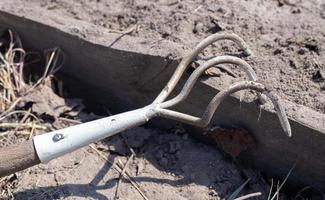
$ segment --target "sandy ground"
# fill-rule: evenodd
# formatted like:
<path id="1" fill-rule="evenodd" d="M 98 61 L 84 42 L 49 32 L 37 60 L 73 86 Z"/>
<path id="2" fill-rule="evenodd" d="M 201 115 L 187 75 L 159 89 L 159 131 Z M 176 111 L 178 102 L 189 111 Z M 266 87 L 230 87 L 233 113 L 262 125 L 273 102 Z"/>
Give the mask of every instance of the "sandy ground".
<path id="1" fill-rule="evenodd" d="M 235 32 L 246 40 L 254 53 L 253 57 L 245 58 L 252 65 L 261 81 L 277 91 L 284 98 L 312 108 L 325 114 L 325 56 L 323 47 L 325 43 L 325 3 L 320 0 L 301 1 L 297 0 L 256 0 L 248 1 L 240 0 L 216 1 L 212 0 L 200 1 L 165 0 L 156 1 L 138 0 L 96 0 L 73 0 L 30 0 L 22 1 L 16 1 L 29 6 L 39 6 L 62 17 L 71 17 L 110 29 L 124 31 L 138 24 L 138 29 L 131 34 L 137 37 L 149 37 L 155 40 L 169 40 L 177 43 L 187 49 L 194 46 L 197 42 L 211 33 L 222 32 Z M 118 185 L 120 174 L 113 169 L 119 162 L 123 167 L 132 154 L 130 148 L 134 149 L 134 157 L 129 160 L 127 171 L 149 199 L 224 199 L 228 196 L 249 178 L 252 179 L 240 195 L 255 192 L 262 192 L 260 199 L 265 199 L 270 186 L 258 172 L 235 165 L 232 160 L 226 159 L 215 146 L 209 146 L 191 138 L 184 132 L 180 132 L 176 129 L 166 133 L 155 129 L 137 128 L 122 134 L 125 138 L 117 136 L 91 147 L 86 147 L 73 153 L 53 161 L 46 165 L 41 165 L 17 174 L 9 181 L 14 185 L 13 190 L 16 199 L 144 199 L 125 177 Z M 231 52 L 233 46 L 226 42 L 207 50 L 214 52 Z M 237 69 L 231 68 L 238 77 L 242 75 Z"/>
<path id="2" fill-rule="evenodd" d="M 125 31 L 138 24 L 138 29 L 132 33 L 133 36 L 151 38 L 155 40 L 169 40 L 177 43 L 186 49 L 192 47 L 203 38 L 212 33 L 221 32 L 233 32 L 244 38 L 248 43 L 254 53 L 253 57 L 248 58 L 248 62 L 252 65 L 261 81 L 277 91 L 284 98 L 309 107 L 325 114 L 325 56 L 324 52 L 325 36 L 325 2 L 321 0 L 304 1 L 300 0 L 272 0 L 268 1 L 262 0 L 245 1 L 230 0 L 226 1 L 216 0 L 195 1 L 171 0 L 161 0 L 157 1 L 145 0 L 101 0 L 97 1 L 89 0 L 72 1 L 66 0 L 28 0 L 21 3 L 31 6 L 41 7 L 62 17 L 66 16 L 85 21 L 104 27 L 110 30 L 116 30 Z M 223 43 L 219 46 L 212 47 L 217 51 L 230 52 L 231 48 L 230 43 Z M 238 69 L 233 69 L 235 73 L 239 75 Z"/>
<path id="3" fill-rule="evenodd" d="M 118 195 L 115 196 L 120 174 L 113 168 L 111 163 L 126 163 L 131 154 L 130 149 L 127 144 L 135 151 L 135 157 L 131 159 L 127 167 L 127 171 L 139 186 L 148 199 L 223 199 L 228 196 L 249 178 L 252 179 L 240 195 L 255 192 L 260 192 L 264 194 L 258 199 L 265 199 L 269 189 L 268 185 L 258 173 L 249 169 L 241 169 L 231 162 L 225 160 L 222 154 L 214 146 L 208 146 L 190 138 L 186 133 L 162 132 L 158 130 L 142 128 L 136 128 L 122 134 L 124 137 L 116 136 L 102 143 L 92 146 L 99 150 L 101 155 L 91 147 L 87 147 L 53 161 L 46 165 L 40 165 L 17 175 L 17 189 L 15 193 L 16 199 L 140 199 L 144 199 L 137 190 L 124 178 L 119 186 Z M 111 160 L 108 163 L 105 159 Z"/>
<path id="4" fill-rule="evenodd" d="M 244 129 L 220 129 L 220 134 L 214 134 L 214 139 L 224 152 L 218 150 L 217 145 L 210 146 L 190 137 L 180 124 L 164 132 L 156 129 L 140 127 L 132 129 L 54 160 L 8 176 L 0 178 L 0 199 L 140 199 L 226 199 L 246 182 L 245 186 L 237 196 L 257 192 L 262 193 L 257 199 L 265 199 L 270 191 L 269 180 L 265 180 L 259 172 L 235 164 L 236 157 L 244 150 L 255 147 L 255 142 Z M 64 97 L 66 93 L 60 81 L 52 76 L 58 66 L 54 65 L 46 76 L 40 84 L 34 87 L 35 82 L 23 80 L 24 87 L 29 88 L 15 107 L 17 114 L 11 113 L 0 119 L 1 123 L 32 124 L 30 128 L 23 128 L 16 124 L 13 128 L 2 126 L 0 130 L 0 147 L 18 143 L 39 134 L 93 120 L 102 117 L 88 111 L 81 99 L 64 98 L 58 95 L 59 90 Z M 50 55 L 56 55 L 56 63 L 60 63 L 60 51 L 54 49 Z M 7 49 L 4 44 L 0 50 L 3 51 Z M 34 66 L 41 66 L 42 60 Z M 35 124 L 44 128 L 34 128 Z M 227 140 L 229 135 L 235 139 Z M 239 143 L 233 143 L 237 138 Z M 1 87 L 1 93 L 5 90 Z M 15 69 L 14 65 L 10 66 Z"/>

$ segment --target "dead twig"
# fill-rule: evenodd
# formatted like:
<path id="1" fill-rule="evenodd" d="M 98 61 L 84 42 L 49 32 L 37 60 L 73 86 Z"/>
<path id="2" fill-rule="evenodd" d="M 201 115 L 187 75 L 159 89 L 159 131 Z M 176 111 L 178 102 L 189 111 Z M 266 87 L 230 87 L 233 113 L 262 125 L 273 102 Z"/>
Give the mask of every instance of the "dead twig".
<path id="1" fill-rule="evenodd" d="M 280 193 L 280 191 L 288 179 L 295 167 L 296 167 L 297 161 L 292 165 L 292 166 L 288 172 L 286 176 L 282 182 L 283 183 L 279 184 L 279 181 L 277 185 L 276 191 L 272 197 L 271 196 L 270 200 L 274 200 L 276 197 L 278 200 Z M 272 191 L 272 188 L 271 189 Z"/>
<path id="2" fill-rule="evenodd" d="M 126 169 L 124 173 L 121 172 L 124 170 L 117 165 L 111 161 L 107 159 L 105 155 L 104 155 L 92 145 L 89 145 L 100 157 L 111 164 L 112 164 L 114 170 L 115 170 L 121 174 L 122 174 L 122 176 L 128 180 L 131 184 L 139 193 L 145 200 L 149 200 L 146 196 L 142 191 L 139 186 L 132 178 L 128 173 Z"/>
<path id="3" fill-rule="evenodd" d="M 76 124 L 80 124 L 83 123 L 77 120 L 70 119 L 62 117 L 58 117 L 59 120 L 64 121 L 70 123 Z"/>
<path id="4" fill-rule="evenodd" d="M 14 110 L 16 106 L 22 99 L 20 96 L 19 98 L 18 98 L 12 103 L 8 109 L 5 110 L 7 111 L 2 112 L 0 115 L 0 121 L 1 121 L 3 117 L 7 115 L 12 111 Z"/>
<path id="5" fill-rule="evenodd" d="M 129 149 L 131 153 L 135 156 L 136 156 L 136 154 L 133 148 L 130 146 L 125 137 L 122 133 L 121 136 L 123 140 L 123 141 L 125 144 Z"/>
<path id="6" fill-rule="evenodd" d="M 228 200 L 235 200 L 235 199 L 239 193 L 243 190 L 245 186 L 249 183 L 250 179 L 250 178 L 248 179 L 234 191 L 228 198 Z"/>
<path id="7" fill-rule="evenodd" d="M 32 126 L 29 136 L 29 138 L 27 139 L 31 140 L 35 131 L 36 127 L 34 122 L 32 122 Z"/>
<path id="8" fill-rule="evenodd" d="M 59 67 L 55 65 L 58 61 L 58 58 L 61 51 L 59 48 L 54 48 L 54 49 L 50 55 L 49 59 L 47 63 L 43 74 L 41 78 L 34 84 L 28 89 L 27 90 L 24 94 L 26 94 L 30 92 L 43 83 L 46 78 L 47 77 L 55 72 L 60 68 L 62 64 Z M 51 67 L 52 65 L 52 69 Z"/>
<path id="9" fill-rule="evenodd" d="M 135 25 L 129 29 L 124 31 L 117 31 L 111 30 L 111 32 L 119 33 L 122 35 L 118 36 L 113 42 L 110 42 L 112 43 L 108 46 L 111 47 L 119 40 L 124 36 L 130 34 L 135 30 L 137 30 L 138 26 L 138 24 Z"/>
<path id="10" fill-rule="evenodd" d="M 12 115 L 25 113 L 26 115 L 24 117 L 27 115 L 33 117 L 36 121 L 40 123 L 40 120 L 33 114 L 27 111 L 23 110 L 16 110 L 18 111 L 13 111 L 7 114 L 2 117 L 0 117 L 0 121 L 4 120 L 5 118 L 10 116 Z"/>
<path id="11" fill-rule="evenodd" d="M 17 127 L 21 129 L 30 128 L 45 130 L 48 128 L 45 126 L 39 125 L 32 123 L 1 123 L 0 126 L 0 128 L 6 129 L 10 129 L 17 128 Z"/>
<path id="12" fill-rule="evenodd" d="M 248 194 L 237 198 L 233 200 L 243 200 L 258 196 L 262 195 L 262 193 L 260 192 L 256 192 L 254 193 Z"/>
<path id="13" fill-rule="evenodd" d="M 131 33 L 138 28 L 138 24 L 135 24 L 135 25 L 128 29 L 123 31 L 115 30 L 109 30 L 109 32 L 114 33 L 118 33 L 124 35 L 130 34 Z"/>
<path id="14" fill-rule="evenodd" d="M 131 155 L 128 159 L 123 168 L 121 173 L 120 174 L 118 183 L 116 187 L 115 195 L 114 199 L 117 199 L 118 198 L 118 194 L 119 188 L 122 182 L 123 174 L 125 174 L 125 170 L 126 171 L 131 160 L 133 159 L 134 155 L 135 154 L 131 154 Z"/>

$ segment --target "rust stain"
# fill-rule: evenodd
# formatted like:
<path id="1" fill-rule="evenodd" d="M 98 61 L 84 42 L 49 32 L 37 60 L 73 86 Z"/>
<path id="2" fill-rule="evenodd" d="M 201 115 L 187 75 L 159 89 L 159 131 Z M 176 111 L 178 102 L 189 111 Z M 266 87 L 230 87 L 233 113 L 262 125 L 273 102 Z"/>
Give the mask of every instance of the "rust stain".
<path id="1" fill-rule="evenodd" d="M 233 157 L 236 157 L 240 155 L 240 153 L 247 150 L 256 148 L 256 141 L 248 131 L 242 128 L 220 128 L 218 127 L 213 130 L 208 132 L 209 136 L 215 141 L 220 149 Z"/>

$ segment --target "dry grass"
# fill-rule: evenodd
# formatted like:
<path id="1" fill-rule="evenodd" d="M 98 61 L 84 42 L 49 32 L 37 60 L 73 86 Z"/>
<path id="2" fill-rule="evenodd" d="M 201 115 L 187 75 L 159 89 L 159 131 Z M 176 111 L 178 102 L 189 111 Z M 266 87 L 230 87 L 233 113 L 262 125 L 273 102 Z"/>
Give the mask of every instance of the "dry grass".
<path id="1" fill-rule="evenodd" d="M 51 78 L 54 73 L 61 68 L 63 61 L 64 60 L 60 49 L 56 48 L 45 51 L 45 69 L 42 76 L 36 82 L 26 81 L 26 77 L 24 75 L 24 68 L 29 65 L 25 61 L 25 59 L 27 54 L 22 47 L 19 36 L 12 31 L 8 29 L 7 40 L 8 45 L 6 46 L 0 43 L 0 49 L 2 50 L 0 53 L 0 121 L 0 130 L 9 129 L 13 130 L 17 136 L 17 131 L 29 129 L 29 130 L 36 129 L 45 129 L 45 127 L 41 125 L 39 119 L 29 111 L 22 109 L 17 110 L 17 106 L 23 99 L 27 95 L 43 83 L 47 78 Z M 40 60 L 37 54 L 33 53 L 35 57 L 34 60 Z M 63 59 L 60 64 L 59 61 L 60 58 Z M 33 64 L 33 61 L 29 62 Z"/>
<path id="2" fill-rule="evenodd" d="M 31 139 L 34 134 L 39 130 L 47 130 L 46 126 L 42 125 L 41 120 L 29 110 L 25 110 L 23 103 L 24 97 L 29 94 L 38 87 L 44 83 L 46 79 L 51 78 L 54 73 L 60 69 L 64 61 L 64 56 L 59 48 L 49 49 L 44 52 L 45 58 L 45 68 L 42 76 L 36 81 L 31 81 L 33 77 L 25 77 L 24 71 L 26 67 L 29 67 L 29 64 L 34 64 L 40 61 L 40 54 L 34 53 L 26 53 L 21 44 L 20 38 L 14 31 L 8 30 L 7 32 L 0 36 L 0 115 L 0 147 L 9 145 L 15 143 L 19 140 Z M 16 182 L 15 174 L 7 177 L 0 178 L 0 199 L 15 199 L 11 191 L 14 187 L 14 182 Z M 29 62 L 26 62 L 26 57 L 28 54 L 31 58 Z"/>
<path id="3" fill-rule="evenodd" d="M 14 41 L 14 36 L 11 30 L 8 31 L 9 37 L 9 44 L 8 49 L 6 49 L 4 53 L 0 53 L 0 90 L 1 94 L 0 103 L 0 109 L 1 113 L 3 113 L 10 108 L 15 101 L 19 98 L 19 94 L 21 90 L 25 87 L 25 83 L 23 80 L 23 73 L 24 63 L 23 61 L 26 54 L 24 50 L 20 47 L 15 47 L 15 43 L 20 43 Z"/>
<path id="4" fill-rule="evenodd" d="M 115 170 L 123 177 L 128 181 L 131 183 L 131 184 L 138 192 L 143 198 L 144 200 L 148 200 L 148 198 L 145 194 L 140 187 L 140 186 L 132 177 L 128 172 L 126 167 L 128 163 L 126 163 L 123 167 L 123 163 L 119 163 L 115 164 L 115 163 L 107 159 L 108 158 L 93 145 L 92 144 L 88 146 L 93 149 L 101 158 L 108 162 L 112 164 L 114 170 Z M 131 156 L 130 158 L 132 158 Z"/>

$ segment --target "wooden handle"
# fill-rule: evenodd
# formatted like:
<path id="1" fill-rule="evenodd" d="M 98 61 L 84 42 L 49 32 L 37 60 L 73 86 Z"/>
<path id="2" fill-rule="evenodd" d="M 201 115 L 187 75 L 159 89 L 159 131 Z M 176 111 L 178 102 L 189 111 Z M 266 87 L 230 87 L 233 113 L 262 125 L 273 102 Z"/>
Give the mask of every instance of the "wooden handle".
<path id="1" fill-rule="evenodd" d="M 30 167 L 36 165 L 40 163 L 40 161 L 36 153 L 32 139 L 19 144 L 6 147 L 0 148 L 0 177 L 2 177 L 16 172 Z"/>

